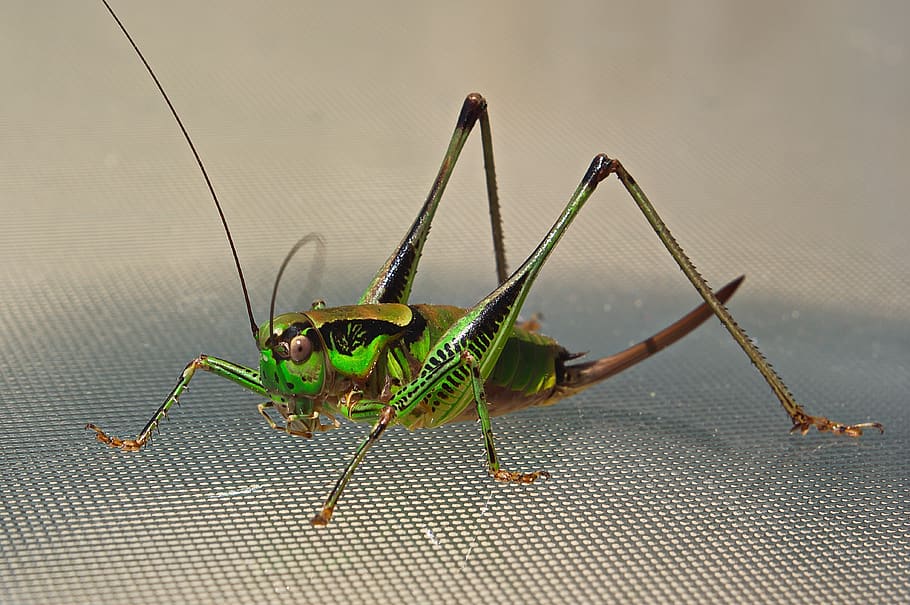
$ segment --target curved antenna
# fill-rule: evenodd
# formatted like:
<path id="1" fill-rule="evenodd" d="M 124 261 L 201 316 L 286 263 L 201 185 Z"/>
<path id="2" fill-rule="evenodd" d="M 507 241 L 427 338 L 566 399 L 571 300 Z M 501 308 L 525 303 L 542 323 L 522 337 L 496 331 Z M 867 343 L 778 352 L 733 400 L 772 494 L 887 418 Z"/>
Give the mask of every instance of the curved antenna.
<path id="1" fill-rule="evenodd" d="M 276 277 L 272 292 L 269 310 L 269 338 L 274 334 L 273 324 L 276 299 L 279 283 L 286 268 L 293 256 L 307 243 L 314 242 L 319 246 L 320 251 L 324 251 L 325 243 L 321 236 L 313 232 L 311 232 L 299 239 L 295 245 L 290 250 L 282 262 Z"/>
<path id="2" fill-rule="evenodd" d="M 201 171 L 218 212 L 228 240 L 241 284 L 252 332 L 255 338 L 258 333 L 258 329 L 252 313 L 250 299 L 239 259 L 228 224 L 210 178 L 204 166 L 200 156 L 173 104 L 147 60 L 125 27 L 106 0 L 101 0 L 134 49 L 147 70 L 167 104 L 194 156 L 197 164 Z"/>

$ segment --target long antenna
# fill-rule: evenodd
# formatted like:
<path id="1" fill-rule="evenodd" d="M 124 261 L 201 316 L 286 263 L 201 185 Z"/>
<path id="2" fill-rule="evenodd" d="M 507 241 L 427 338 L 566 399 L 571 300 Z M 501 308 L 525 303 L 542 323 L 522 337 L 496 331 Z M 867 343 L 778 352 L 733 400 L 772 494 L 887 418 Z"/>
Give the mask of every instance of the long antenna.
<path id="1" fill-rule="evenodd" d="M 250 299 L 236 248 L 223 211 L 209 176 L 198 152 L 174 106 L 152 68 L 134 40 L 106 0 L 101 0 L 132 46 L 153 80 L 167 104 L 194 156 L 204 178 L 218 212 L 228 240 L 240 280 L 253 336 L 256 337 L 258 333 L 258 328 L 253 316 Z"/>

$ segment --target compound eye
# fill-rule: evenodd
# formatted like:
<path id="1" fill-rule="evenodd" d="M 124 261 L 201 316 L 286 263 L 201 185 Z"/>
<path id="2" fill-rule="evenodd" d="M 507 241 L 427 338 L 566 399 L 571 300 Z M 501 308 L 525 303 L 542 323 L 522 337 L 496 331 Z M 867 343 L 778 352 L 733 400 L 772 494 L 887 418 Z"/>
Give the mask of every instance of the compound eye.
<path id="1" fill-rule="evenodd" d="M 289 356 L 292 361 L 299 363 L 305 361 L 310 355 L 312 351 L 312 344 L 309 339 L 302 335 L 299 335 L 291 340 L 289 350 Z"/>

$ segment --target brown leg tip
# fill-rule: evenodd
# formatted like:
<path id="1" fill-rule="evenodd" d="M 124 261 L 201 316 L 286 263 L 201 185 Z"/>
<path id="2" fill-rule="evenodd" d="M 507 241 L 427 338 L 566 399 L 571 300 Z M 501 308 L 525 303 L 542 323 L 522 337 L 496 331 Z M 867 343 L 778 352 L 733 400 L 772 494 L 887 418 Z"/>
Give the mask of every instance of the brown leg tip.
<path id="1" fill-rule="evenodd" d="M 811 426 L 811 424 L 807 422 L 795 422 L 791 428 L 789 432 L 790 433 L 800 432 L 802 436 L 807 434 Z"/>
<path id="2" fill-rule="evenodd" d="M 85 429 L 95 431 L 97 440 L 111 447 L 132 452 L 139 451 L 145 442 L 131 439 L 125 440 L 107 435 L 100 427 L 90 423 L 86 425 Z"/>
<path id="3" fill-rule="evenodd" d="M 861 423 L 850 425 L 846 425 L 832 421 L 825 417 L 817 416 L 797 417 L 793 426 L 790 431 L 792 433 L 798 431 L 804 436 L 813 426 L 820 432 L 830 432 L 855 437 L 859 437 L 863 435 L 864 429 L 877 429 L 882 435 L 884 432 L 884 428 L 882 424 L 877 422 Z"/>
<path id="4" fill-rule="evenodd" d="M 882 435 L 884 432 L 884 428 L 882 424 L 877 422 L 871 422 L 869 423 L 862 423 L 848 426 L 838 425 L 837 426 L 836 432 L 842 433 L 854 437 L 858 437 L 863 435 L 864 429 L 877 429 Z"/>
<path id="5" fill-rule="evenodd" d="M 311 525 L 315 527 L 322 527 L 327 526 L 331 518 L 334 509 L 328 508 L 324 508 L 319 514 L 315 515 L 311 521 Z"/>
<path id="6" fill-rule="evenodd" d="M 512 472 L 499 469 L 499 470 L 491 472 L 492 476 L 498 481 L 505 482 L 509 482 L 523 484 L 530 484 L 540 478 L 549 479 L 551 475 L 546 471 L 538 471 L 527 473 Z"/>

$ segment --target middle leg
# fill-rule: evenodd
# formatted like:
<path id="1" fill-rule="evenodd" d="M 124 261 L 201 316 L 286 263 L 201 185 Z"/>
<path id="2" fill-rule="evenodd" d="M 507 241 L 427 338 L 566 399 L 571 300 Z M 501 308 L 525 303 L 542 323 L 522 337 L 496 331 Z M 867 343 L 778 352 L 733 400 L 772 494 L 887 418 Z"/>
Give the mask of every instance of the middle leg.
<path id="1" fill-rule="evenodd" d="M 526 484 L 532 483 L 539 478 L 550 478 L 549 472 L 544 471 L 536 471 L 528 473 L 515 472 L 502 469 L 495 449 L 491 423 L 488 406 L 483 388 L 483 380 L 478 366 L 472 355 L 465 350 L 461 356 L 462 362 L 470 369 L 471 382 L 476 410 L 481 424 L 487 456 L 488 468 L 491 475 L 498 481 Z"/>

